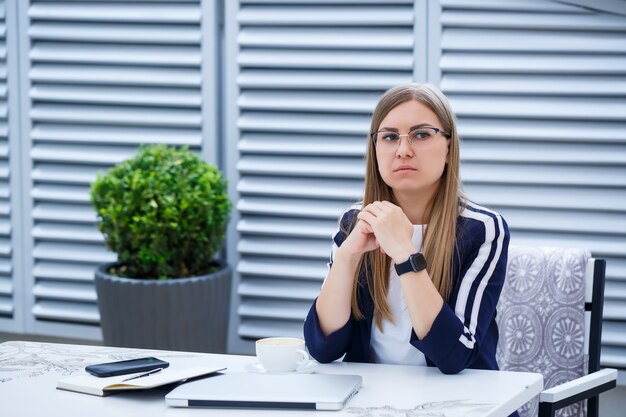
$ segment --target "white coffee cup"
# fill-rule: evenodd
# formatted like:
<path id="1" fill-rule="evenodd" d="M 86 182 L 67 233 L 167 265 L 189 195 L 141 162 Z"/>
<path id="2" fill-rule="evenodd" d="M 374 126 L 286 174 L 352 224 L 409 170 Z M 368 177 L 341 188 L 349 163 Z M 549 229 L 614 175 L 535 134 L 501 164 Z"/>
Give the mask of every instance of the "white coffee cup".
<path id="1" fill-rule="evenodd" d="M 256 355 L 263 368 L 268 372 L 292 372 L 309 360 L 309 356 L 305 349 L 305 343 L 303 339 L 288 337 L 274 337 L 256 340 Z"/>

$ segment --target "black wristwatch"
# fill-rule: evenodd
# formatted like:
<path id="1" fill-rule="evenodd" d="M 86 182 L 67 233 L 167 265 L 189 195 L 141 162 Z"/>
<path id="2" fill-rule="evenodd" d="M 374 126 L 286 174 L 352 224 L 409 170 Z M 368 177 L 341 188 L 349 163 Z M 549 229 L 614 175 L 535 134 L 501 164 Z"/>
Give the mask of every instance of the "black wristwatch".
<path id="1" fill-rule="evenodd" d="M 399 276 L 406 273 L 411 272 L 418 272 L 428 267 L 427 266 L 426 261 L 422 253 L 418 252 L 409 256 L 409 259 L 406 261 L 395 265 L 395 269 L 398 275 Z"/>

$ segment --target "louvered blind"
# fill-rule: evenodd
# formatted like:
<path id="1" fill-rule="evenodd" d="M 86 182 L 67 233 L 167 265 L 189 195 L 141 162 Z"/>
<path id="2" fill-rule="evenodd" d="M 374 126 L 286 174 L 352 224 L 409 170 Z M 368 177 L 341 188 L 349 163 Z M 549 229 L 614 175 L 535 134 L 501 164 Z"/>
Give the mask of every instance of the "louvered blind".
<path id="1" fill-rule="evenodd" d="M 32 319 L 29 325 L 38 333 L 99 338 L 99 317 L 92 280 L 95 267 L 102 262 L 115 260 L 115 255 L 105 250 L 102 237 L 95 227 L 95 214 L 89 202 L 89 188 L 96 174 L 133 155 L 141 143 L 164 143 L 174 145 L 187 145 L 198 151 L 202 145 L 203 108 L 201 64 L 214 65 L 209 56 L 202 57 L 202 5 L 198 1 L 75 1 L 71 2 L 33 1 L 28 10 L 29 70 L 30 132 L 24 132 L 24 140 L 31 140 L 29 156 L 32 167 L 29 188 L 30 212 L 23 214 L 32 218 L 32 256 L 30 260 L 32 279 Z"/>
<path id="2" fill-rule="evenodd" d="M 7 14 L 7 6 L 4 1 L 0 1 L 0 329 L 11 330 L 16 330 L 15 315 L 16 311 L 15 286 L 13 275 L 12 245 L 11 200 L 11 189 L 10 182 L 11 176 L 16 174 L 11 171 L 10 156 L 10 136 L 12 140 L 17 140 L 17 120 L 16 115 L 17 109 L 10 108 L 9 99 L 17 92 L 12 88 L 9 93 L 9 65 L 14 69 L 15 61 L 9 62 L 9 54 Z M 17 75 L 15 71 L 11 71 L 12 78 Z M 15 59 L 14 51 L 12 51 L 11 60 Z M 10 124 L 10 118 L 14 122 Z"/>
<path id="3" fill-rule="evenodd" d="M 452 102 L 464 141 L 462 148 L 462 177 L 468 194 L 476 200 L 501 212 L 511 225 L 513 243 L 539 245 L 577 246 L 589 248 L 595 257 L 607 259 L 607 277 L 603 331 L 602 365 L 626 368 L 626 164 L 626 17 L 600 12 L 552 1 L 444 1 L 441 17 L 441 86 Z"/>
<path id="4" fill-rule="evenodd" d="M 330 238 L 337 226 L 337 218 L 349 204 L 361 198 L 364 167 L 365 142 L 371 112 L 380 94 L 393 85 L 413 80 L 414 65 L 413 1 L 366 2 L 362 1 L 262 1 L 242 0 L 236 15 L 238 26 L 237 84 L 238 134 L 237 186 L 238 278 L 235 322 L 230 345 L 231 350 L 250 350 L 249 340 L 267 336 L 286 335 L 301 336 L 303 321 L 325 275 L 331 244 Z"/>

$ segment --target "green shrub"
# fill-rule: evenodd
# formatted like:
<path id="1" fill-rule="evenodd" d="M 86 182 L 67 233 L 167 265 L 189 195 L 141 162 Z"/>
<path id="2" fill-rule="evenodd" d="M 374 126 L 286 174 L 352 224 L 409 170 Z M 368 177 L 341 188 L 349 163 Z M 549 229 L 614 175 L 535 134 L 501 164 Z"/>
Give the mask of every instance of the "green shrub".
<path id="1" fill-rule="evenodd" d="M 185 148 L 176 148 L 158 145 L 142 147 L 136 156 L 115 166 L 104 175 L 98 175 L 91 189 L 91 200 L 97 213 L 97 226 L 104 235 L 107 247 L 118 254 L 119 267 L 109 272 L 114 275 L 137 278 L 153 278 L 166 279 L 201 275 L 215 271 L 214 256 L 223 244 L 231 207 L 227 192 L 226 182 L 217 168 L 205 162 Z"/>

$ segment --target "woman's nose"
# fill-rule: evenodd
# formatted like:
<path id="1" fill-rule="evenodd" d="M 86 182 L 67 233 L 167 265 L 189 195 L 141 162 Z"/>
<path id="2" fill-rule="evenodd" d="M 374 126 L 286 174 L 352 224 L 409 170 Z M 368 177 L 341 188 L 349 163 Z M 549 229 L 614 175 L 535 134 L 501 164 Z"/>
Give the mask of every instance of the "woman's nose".
<path id="1" fill-rule="evenodd" d="M 396 156 L 400 157 L 413 156 L 413 152 L 414 152 L 411 142 L 408 135 L 400 135 L 398 147 L 396 151 Z M 407 140 L 403 140 L 403 136 L 405 139 Z"/>

